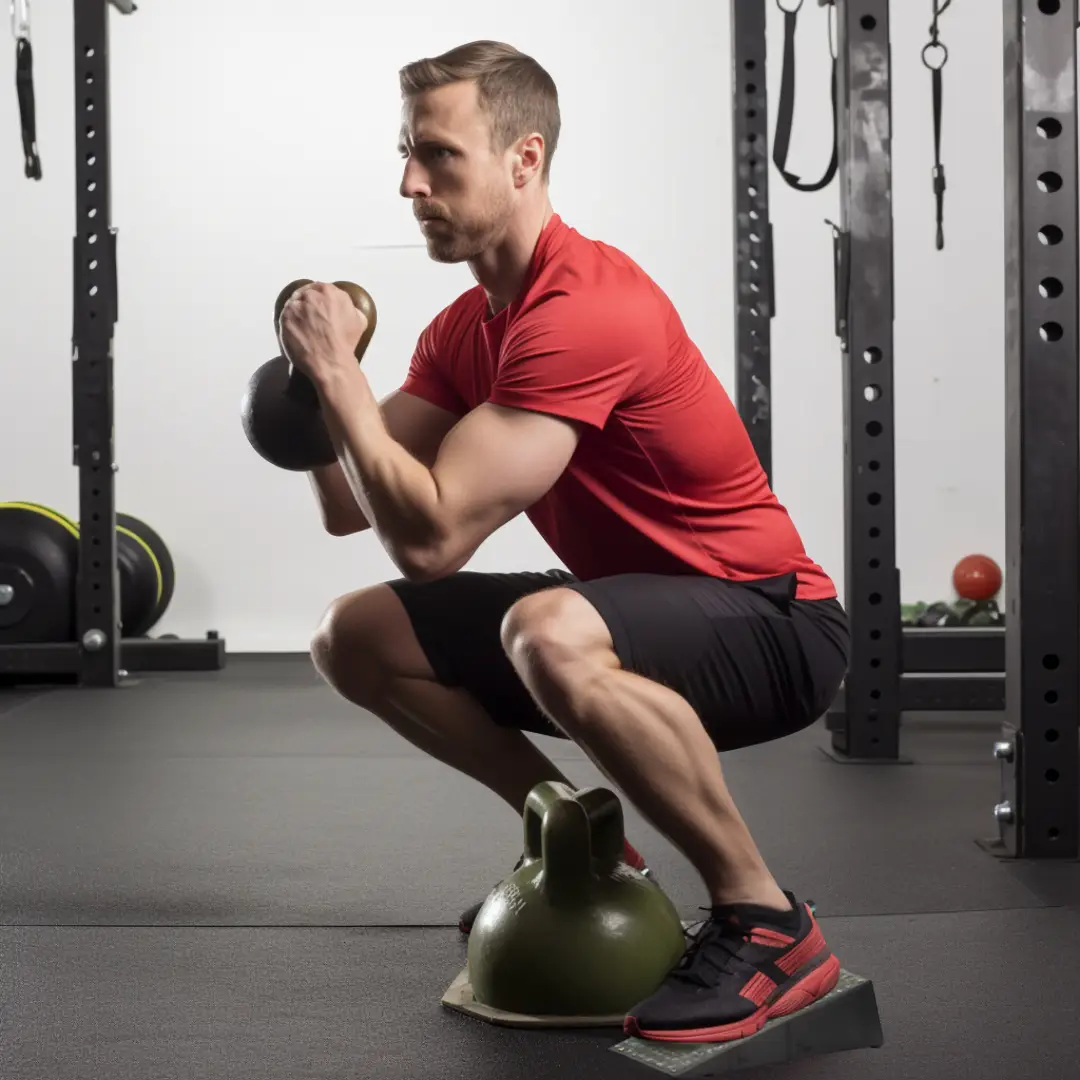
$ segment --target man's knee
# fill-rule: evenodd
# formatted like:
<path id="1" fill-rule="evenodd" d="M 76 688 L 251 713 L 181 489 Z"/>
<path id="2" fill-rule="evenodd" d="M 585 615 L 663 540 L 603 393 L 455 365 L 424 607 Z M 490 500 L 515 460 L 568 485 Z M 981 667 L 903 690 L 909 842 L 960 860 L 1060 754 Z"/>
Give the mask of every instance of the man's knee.
<path id="1" fill-rule="evenodd" d="M 311 638 L 310 651 L 315 668 L 329 684 L 346 696 L 360 704 L 375 702 L 383 692 L 388 681 L 396 677 L 431 678 L 432 674 L 403 605 L 388 584 L 379 584 L 336 598 L 326 609 Z"/>
<path id="2" fill-rule="evenodd" d="M 504 617 L 501 627 L 501 639 L 504 650 L 522 677 L 557 679 L 585 663 L 598 663 L 608 667 L 617 665 L 609 631 L 598 611 L 577 591 L 559 587 L 531 594 L 514 603 Z"/>

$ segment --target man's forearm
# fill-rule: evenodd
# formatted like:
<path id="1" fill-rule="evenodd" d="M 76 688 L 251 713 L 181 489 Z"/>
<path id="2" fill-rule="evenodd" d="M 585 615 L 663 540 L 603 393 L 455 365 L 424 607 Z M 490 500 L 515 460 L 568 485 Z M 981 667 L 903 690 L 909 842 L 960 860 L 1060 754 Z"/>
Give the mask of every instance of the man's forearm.
<path id="1" fill-rule="evenodd" d="M 315 467 L 308 471 L 307 475 L 319 505 L 324 526 L 329 533 L 336 536 L 350 535 L 369 529 L 370 525 L 357 502 L 339 461 L 335 460 L 332 464 Z"/>
<path id="2" fill-rule="evenodd" d="M 337 373 L 318 387 L 324 418 L 357 503 L 393 561 L 408 576 L 425 576 L 436 571 L 448 539 L 448 529 L 442 519 L 438 486 L 431 471 L 388 434 L 376 397 L 359 365 L 342 366 Z"/>

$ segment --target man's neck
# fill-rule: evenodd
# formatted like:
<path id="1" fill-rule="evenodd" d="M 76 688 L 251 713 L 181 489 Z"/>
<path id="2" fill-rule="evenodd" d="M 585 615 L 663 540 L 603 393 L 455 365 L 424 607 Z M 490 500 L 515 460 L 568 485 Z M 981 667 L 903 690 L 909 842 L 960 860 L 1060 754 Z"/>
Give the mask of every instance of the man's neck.
<path id="1" fill-rule="evenodd" d="M 531 212 L 523 213 L 511 223 L 502 241 L 478 259 L 469 263 L 470 270 L 478 283 L 485 289 L 492 314 L 496 314 L 511 303 L 518 296 L 533 258 L 537 243 L 554 212 L 549 200 L 545 199 Z"/>

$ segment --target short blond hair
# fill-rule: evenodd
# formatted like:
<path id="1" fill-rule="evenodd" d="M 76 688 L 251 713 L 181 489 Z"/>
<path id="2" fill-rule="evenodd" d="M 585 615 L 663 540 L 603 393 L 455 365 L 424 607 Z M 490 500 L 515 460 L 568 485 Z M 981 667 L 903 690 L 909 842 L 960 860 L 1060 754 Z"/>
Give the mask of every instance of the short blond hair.
<path id="1" fill-rule="evenodd" d="M 493 149 L 499 154 L 521 137 L 536 132 L 544 138 L 545 150 L 542 178 L 547 181 L 560 132 L 561 119 L 556 85 L 547 71 L 534 59 L 509 45 L 496 41 L 480 40 L 459 46 L 435 57 L 419 59 L 400 69 L 399 77 L 402 96 L 406 99 L 448 85 L 464 81 L 476 81 L 480 103 L 491 119 Z"/>

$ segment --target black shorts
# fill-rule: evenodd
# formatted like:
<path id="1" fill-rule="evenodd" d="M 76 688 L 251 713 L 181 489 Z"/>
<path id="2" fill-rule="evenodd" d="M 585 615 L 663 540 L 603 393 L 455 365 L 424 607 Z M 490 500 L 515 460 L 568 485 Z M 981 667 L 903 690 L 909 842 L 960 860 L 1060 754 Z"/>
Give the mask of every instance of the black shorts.
<path id="1" fill-rule="evenodd" d="M 673 689 L 692 705 L 719 751 L 763 743 L 803 729 L 822 716 L 836 697 L 847 669 L 849 636 L 846 613 L 836 600 L 794 600 L 794 575 L 745 584 L 704 576 L 622 575 L 582 582 L 563 570 L 545 572 L 489 573 L 462 571 L 427 584 L 396 580 L 388 583 L 404 605 L 419 642 L 440 683 L 470 691 L 498 725 L 564 738 L 533 701 L 501 647 L 501 626 L 504 615 L 519 598 L 547 588 L 567 587 L 583 595 L 605 620 L 622 667 Z"/>

